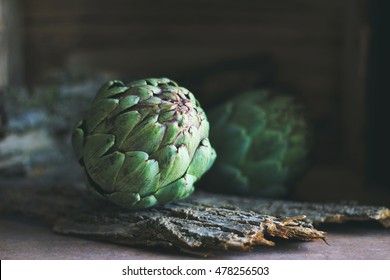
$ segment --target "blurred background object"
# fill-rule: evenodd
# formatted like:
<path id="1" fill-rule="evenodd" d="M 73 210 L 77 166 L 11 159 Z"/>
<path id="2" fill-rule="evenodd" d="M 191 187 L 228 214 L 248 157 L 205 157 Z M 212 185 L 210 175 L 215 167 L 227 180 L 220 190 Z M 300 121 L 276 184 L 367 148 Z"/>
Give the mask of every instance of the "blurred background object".
<path id="1" fill-rule="evenodd" d="M 139 78 L 166 76 L 189 88 L 207 109 L 238 93 L 263 86 L 289 89 L 307 107 L 314 130 L 315 141 L 312 167 L 297 185 L 293 198 L 300 200 L 355 200 L 372 203 L 390 203 L 390 184 L 386 172 L 389 168 L 389 140 L 383 136 L 387 124 L 386 95 L 386 64 L 383 58 L 388 57 L 389 43 L 380 38 L 389 37 L 385 12 L 390 4 L 377 0 L 313 1 L 307 0 L 249 1 L 218 1 L 96 0 L 0 0 L 0 94 L 1 130 L 3 138 L 0 143 L 0 174 L 23 174 L 28 177 L 47 174 L 44 168 L 30 162 L 44 162 L 31 154 L 42 156 L 42 148 L 52 155 L 46 165 L 53 167 L 74 168 L 68 144 L 68 134 L 78 116 L 101 84 L 108 79 L 113 78 L 131 81 Z M 10 152 L 9 143 L 33 143 L 28 139 L 35 139 L 34 147 L 18 147 L 25 152 Z M 26 153 L 30 154 L 20 168 L 13 169 L 11 159 Z M 60 165 L 54 158 L 60 161 L 65 157 L 70 157 Z M 64 180 L 74 177 L 61 176 Z"/>
<path id="2" fill-rule="evenodd" d="M 214 145 L 218 158 L 201 183 L 204 188 L 213 191 L 249 196 L 254 196 L 270 198 L 286 198 L 294 188 L 295 183 L 304 175 L 307 168 L 311 163 L 308 156 L 311 149 L 310 138 L 311 130 L 307 122 L 305 112 L 306 108 L 287 92 L 280 92 L 264 89 L 244 92 L 209 111 L 208 116 L 210 124 L 210 141 Z"/>

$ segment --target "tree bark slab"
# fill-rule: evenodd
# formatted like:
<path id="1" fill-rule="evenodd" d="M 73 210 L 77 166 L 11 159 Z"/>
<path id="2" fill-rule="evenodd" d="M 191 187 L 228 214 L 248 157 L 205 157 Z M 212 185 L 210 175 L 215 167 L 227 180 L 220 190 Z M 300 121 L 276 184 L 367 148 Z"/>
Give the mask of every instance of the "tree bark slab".
<path id="1" fill-rule="evenodd" d="M 227 250 L 248 251 L 255 246 L 273 246 L 279 238 L 306 241 L 325 239 L 326 233 L 315 229 L 311 223 L 342 222 L 348 220 L 377 220 L 385 226 L 389 226 L 390 210 L 382 207 L 361 206 L 354 204 L 316 204 L 277 200 L 258 199 L 197 192 L 187 200 L 166 205 L 162 207 L 136 211 L 124 210 L 108 202 L 94 198 L 84 187 L 73 185 L 50 184 L 8 183 L 0 182 L 0 213 L 8 213 L 19 214 L 40 219 L 52 224 L 55 232 L 128 245 L 140 245 L 179 248 L 181 251 L 206 256 L 215 251 Z"/>
<path id="2" fill-rule="evenodd" d="M 350 221 L 371 221 L 378 222 L 385 227 L 390 227 L 390 208 L 383 206 L 361 205 L 356 202 L 351 201 L 340 203 L 323 203 L 303 202 L 283 200 L 266 199 L 256 198 L 246 198 L 235 196 L 216 194 L 211 195 L 206 193 L 199 193 L 191 198 L 193 202 L 208 204 L 217 207 L 237 207 L 246 211 L 252 211 L 268 215 L 289 217 L 302 215 L 306 216 L 308 220 L 315 225 L 326 223 L 342 223 Z"/>

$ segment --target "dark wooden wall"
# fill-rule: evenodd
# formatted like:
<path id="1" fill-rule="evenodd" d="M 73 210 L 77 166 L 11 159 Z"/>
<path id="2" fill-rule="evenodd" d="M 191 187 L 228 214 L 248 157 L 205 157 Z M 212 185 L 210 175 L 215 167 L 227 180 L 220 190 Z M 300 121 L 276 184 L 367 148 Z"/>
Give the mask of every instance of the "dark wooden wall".
<path id="1" fill-rule="evenodd" d="M 345 29 L 347 25 L 348 1 L 331 0 L 327 1 L 295 0 L 285 0 L 269 1 L 250 0 L 236 1 L 232 0 L 220 1 L 194 0 L 184 1 L 176 0 L 164 1 L 142 0 L 33 0 L 23 0 L 25 8 L 26 38 L 27 76 L 31 82 L 40 80 L 45 72 L 60 68 L 65 68 L 71 71 L 104 71 L 120 78 L 125 77 L 129 80 L 151 76 L 175 76 L 181 72 L 227 60 L 265 53 L 272 55 L 277 67 L 277 82 L 295 89 L 302 97 L 316 119 L 328 122 L 338 118 L 335 104 L 339 102 L 343 79 L 343 60 L 345 44 Z"/>
<path id="2" fill-rule="evenodd" d="M 330 112 L 334 97 L 341 89 L 342 62 L 347 8 L 346 2 L 337 0 L 322 1 L 296 0 L 261 1 L 255 0 L 232 1 L 180 0 L 161 1 L 141 0 L 36 0 L 32 1 L 24 0 L 26 21 L 27 72 L 30 79 L 35 80 L 40 78 L 44 72 L 53 68 L 90 69 L 109 71 L 132 78 L 137 77 L 174 74 L 194 67 L 208 65 L 218 61 L 267 52 L 274 56 L 278 66 L 280 81 L 296 87 L 303 92 L 308 102 L 319 102 L 323 105 L 318 109 L 317 114 L 322 115 Z"/>

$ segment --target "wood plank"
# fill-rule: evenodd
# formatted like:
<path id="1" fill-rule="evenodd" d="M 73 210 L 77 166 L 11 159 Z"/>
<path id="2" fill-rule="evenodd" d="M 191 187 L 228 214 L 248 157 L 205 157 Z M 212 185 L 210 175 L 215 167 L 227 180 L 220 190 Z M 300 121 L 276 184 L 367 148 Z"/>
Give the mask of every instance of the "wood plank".
<path id="1" fill-rule="evenodd" d="M 55 24 L 52 22 L 43 26 L 38 26 L 30 25 L 26 27 L 26 31 L 33 36 L 52 36 L 60 34 L 63 36 L 70 36 L 87 34 L 92 37 L 100 35 L 103 38 L 119 38 L 137 39 L 137 36 L 144 39 L 151 38 L 158 35 L 158 39 L 174 40 L 180 39 L 197 41 L 203 38 L 211 41 L 222 39 L 239 42 L 242 38 L 247 41 L 259 40 L 261 38 L 266 36 L 274 40 L 284 41 L 291 40 L 298 42 L 304 41 L 326 42 L 333 43 L 335 39 L 341 38 L 342 32 L 330 24 L 314 25 L 303 24 L 279 25 L 250 24 L 241 26 L 233 23 L 225 24 L 214 24 L 202 23 L 180 24 L 180 27 L 175 23 L 157 23 L 153 24 L 140 22 L 128 24 L 121 23 L 113 24 L 109 24 L 101 23 L 97 24 L 91 23 L 81 24 L 75 23 Z M 131 37 L 136 35 L 136 38 Z"/>
<path id="2" fill-rule="evenodd" d="M 8 37 L 6 33 L 6 28 L 5 13 L 6 9 L 5 4 L 5 0 L 0 0 L 0 139 L 5 136 L 6 126 L 7 120 L 5 112 L 5 103 L 4 90 L 8 83 Z"/>
<path id="3" fill-rule="evenodd" d="M 8 8 L 6 5 L 6 0 L 0 0 L 0 90 L 4 88 L 8 83 L 8 47 L 9 43 L 8 42 L 7 25 L 6 18 L 6 12 Z"/>
<path id="4" fill-rule="evenodd" d="M 61 24 L 73 24 L 77 22 L 79 24 L 91 23 L 96 24 L 102 23 L 107 24 L 111 23 L 116 24 L 128 24 L 140 22 L 151 24 L 165 23 L 196 24 L 224 24 L 247 25 L 253 24 L 276 25 L 304 24 L 310 22 L 315 25 L 326 22 L 341 23 L 343 18 L 341 11 L 329 13 L 322 11 L 305 11 L 299 10 L 295 12 L 289 11 L 276 11 L 272 12 L 265 10 L 221 11 L 208 10 L 197 13 L 193 11 L 189 13 L 168 13 L 163 11 L 155 10 L 138 11 L 134 10 L 122 10 L 105 12 L 102 16 L 101 11 L 92 12 L 88 10 L 77 10 L 69 12 L 48 11 L 47 13 L 36 13 L 26 14 L 25 17 L 28 24 L 40 25 L 44 25 L 48 23 Z"/>
<path id="5" fill-rule="evenodd" d="M 253 46 L 248 49 L 238 47 L 232 48 L 219 48 L 199 47 L 195 51 L 193 47 L 161 47 L 117 48 L 99 50 L 85 49 L 80 50 L 74 49 L 67 57 L 64 62 L 66 66 L 93 70 L 93 68 L 106 69 L 120 72 L 124 70 L 129 74 L 136 73 L 142 74 L 148 70 L 161 72 L 161 74 L 182 71 L 187 71 L 202 66 L 212 65 L 219 61 L 233 59 L 250 55 L 254 56 L 259 53 L 268 53 L 272 56 L 276 57 L 279 64 L 279 72 L 281 76 L 290 77 L 292 81 L 298 79 L 307 81 L 309 86 L 319 82 L 320 76 L 325 76 L 320 84 L 321 86 L 325 86 L 326 90 L 331 89 L 325 85 L 333 86 L 337 78 L 334 74 L 339 62 L 330 54 L 324 58 L 316 55 L 318 53 L 322 53 L 309 48 L 296 48 L 294 52 L 290 48 L 271 49 L 263 49 L 257 46 Z M 47 60 L 47 53 L 42 53 L 42 58 L 39 56 L 35 57 L 35 62 Z M 306 54 L 306 56 L 304 60 L 298 58 Z M 317 76 L 315 83 L 310 79 Z"/>
<path id="6" fill-rule="evenodd" d="M 165 2 L 153 1 L 133 1 L 113 0 L 109 4 L 105 1 L 80 0 L 60 1 L 39 0 L 32 2 L 24 0 L 26 7 L 26 42 L 28 46 L 29 73 L 39 76 L 40 70 L 37 65 L 44 67 L 63 67 L 83 54 L 88 56 L 83 60 L 102 67 L 109 66 L 110 70 L 115 69 L 129 71 L 128 61 L 133 61 L 133 54 L 142 55 L 137 49 L 156 47 L 145 54 L 167 57 L 174 55 L 169 67 L 173 69 L 175 64 L 182 70 L 181 63 L 188 62 L 187 68 L 199 66 L 199 61 L 179 53 L 185 52 L 196 54 L 201 61 L 211 59 L 210 63 L 219 59 L 265 51 L 269 52 L 285 65 L 296 63 L 302 67 L 287 67 L 287 69 L 297 69 L 304 74 L 304 69 L 328 75 L 334 67 L 338 49 L 341 45 L 341 32 L 339 27 L 342 22 L 343 6 L 335 0 L 325 2 L 304 0 L 254 1 L 243 1 L 238 5 L 236 1 L 226 1 L 222 6 L 220 1 L 187 1 L 183 3 L 177 0 Z M 110 51 L 114 52 L 121 47 L 129 51 L 121 53 L 124 66 L 112 61 L 118 61 L 118 56 L 111 56 Z M 100 50 L 107 59 L 106 63 L 96 55 L 96 63 L 91 60 Z M 209 54 L 205 54 L 204 48 L 208 48 Z M 143 58 L 148 66 L 148 57 Z M 323 55 L 314 55 L 317 53 L 330 53 Z M 184 58 L 182 62 L 177 61 Z"/>
<path id="7" fill-rule="evenodd" d="M 366 6 L 366 0 L 361 0 L 357 1 L 349 0 L 347 3 L 349 8 L 345 15 L 347 23 L 344 28 L 343 56 L 342 67 L 343 71 L 342 76 L 342 87 L 343 93 L 341 102 L 342 106 L 343 136 L 344 152 L 343 156 L 345 161 L 351 168 L 354 171 L 365 176 L 365 164 L 366 130 L 365 126 L 366 118 L 366 76 L 362 71 L 367 68 L 368 33 L 368 27 L 366 10 L 361 8 Z"/>
<path id="8" fill-rule="evenodd" d="M 210 10 L 234 10 L 238 11 L 245 10 L 258 10 L 279 11 L 311 10 L 334 11 L 338 10 L 342 5 L 341 1 L 334 0 L 328 1 L 293 0 L 266 1 L 244 0 L 239 2 L 231 0 L 224 1 L 222 5 L 220 1 L 197 0 L 189 0 L 184 2 L 179 0 L 157 1 L 154 0 L 144 1 L 111 0 L 110 2 L 99 0 L 70 0 L 66 1 L 56 0 L 34 0 L 34 2 L 25 0 L 27 7 L 31 10 L 40 10 L 41 12 L 47 10 L 61 10 L 61 12 L 68 10 L 72 11 L 81 7 L 93 11 L 104 9 L 107 13 L 111 10 L 115 11 L 126 8 L 134 10 L 157 10 L 181 12 L 184 11 L 193 11 L 200 12 Z"/>
<path id="9" fill-rule="evenodd" d="M 19 0 L 1 0 L 0 5 L 0 87 L 4 87 L 13 84 L 21 84 L 24 77 L 24 65 L 22 47 L 22 37 L 20 11 L 21 9 Z"/>

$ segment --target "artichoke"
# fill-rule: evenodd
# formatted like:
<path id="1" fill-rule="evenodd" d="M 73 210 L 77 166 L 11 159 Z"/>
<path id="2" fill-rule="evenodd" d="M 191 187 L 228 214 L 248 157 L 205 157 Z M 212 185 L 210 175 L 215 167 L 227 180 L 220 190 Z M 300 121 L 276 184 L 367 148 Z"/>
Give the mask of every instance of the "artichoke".
<path id="1" fill-rule="evenodd" d="M 86 117 L 78 123 L 73 132 L 72 143 L 79 163 L 84 167 L 87 178 L 87 185 L 99 195 L 122 207 L 129 209 L 137 209 L 160 205 L 187 197 L 194 191 L 194 184 L 211 166 L 217 156 L 208 139 L 209 125 L 205 114 L 193 94 L 186 89 L 178 86 L 175 82 L 166 78 L 138 80 L 128 84 L 116 80 L 107 82 L 98 92 Z"/>
<path id="2" fill-rule="evenodd" d="M 207 189 L 220 192 L 276 198 L 285 196 L 288 192 L 292 183 L 302 174 L 305 169 L 308 150 L 307 125 L 303 111 L 303 107 L 290 96 L 279 94 L 272 94 L 267 90 L 255 90 L 243 94 L 208 112 L 211 129 L 210 138 L 219 156 L 214 166 L 207 175 Z"/>

